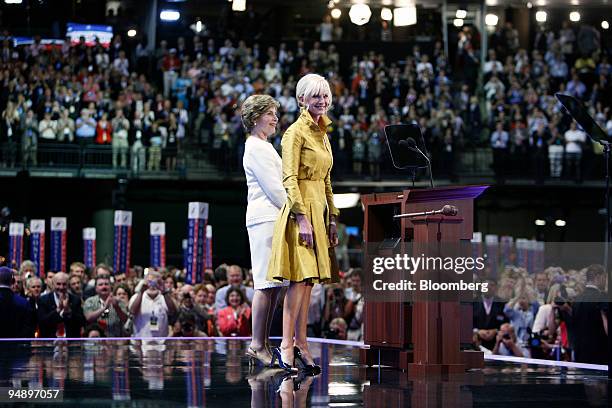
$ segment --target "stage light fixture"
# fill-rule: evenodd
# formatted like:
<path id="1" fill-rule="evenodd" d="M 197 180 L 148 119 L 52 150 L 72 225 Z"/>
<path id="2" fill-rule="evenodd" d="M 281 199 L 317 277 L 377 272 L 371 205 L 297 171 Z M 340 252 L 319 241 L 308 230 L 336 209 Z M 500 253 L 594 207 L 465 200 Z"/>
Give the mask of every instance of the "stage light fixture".
<path id="1" fill-rule="evenodd" d="M 535 225 L 538 226 L 544 226 L 546 225 L 546 221 L 542 219 L 536 219 L 535 221 Z"/>
<path id="2" fill-rule="evenodd" d="M 202 31 L 203 27 L 203 24 L 201 20 L 197 20 L 195 25 L 195 29 L 198 33 Z"/>
<path id="3" fill-rule="evenodd" d="M 574 11 L 569 14 L 570 21 L 575 22 L 579 22 L 581 17 L 580 13 L 576 11 Z"/>
<path id="4" fill-rule="evenodd" d="M 393 18 L 393 13 L 391 9 L 386 7 L 385 7 L 381 9 L 381 19 L 387 21 L 391 21 Z"/>
<path id="5" fill-rule="evenodd" d="M 345 193 L 343 194 L 334 194 L 334 205 L 339 209 L 356 207 L 358 205 L 360 198 L 360 193 Z"/>
<path id="6" fill-rule="evenodd" d="M 566 225 L 566 221 L 561 219 L 557 219 L 555 222 L 555 225 L 558 227 L 565 227 Z"/>
<path id="7" fill-rule="evenodd" d="M 499 19 L 497 15 L 493 14 L 487 14 L 485 17 L 485 24 L 488 26 L 496 26 L 498 22 Z"/>
<path id="8" fill-rule="evenodd" d="M 607 30 L 609 29 L 609 22 L 605 20 L 601 22 L 601 25 L 602 29 Z"/>
<path id="9" fill-rule="evenodd" d="M 456 27 L 462 27 L 464 24 L 464 20 L 459 18 L 457 18 L 453 20 L 453 25 Z"/>
<path id="10" fill-rule="evenodd" d="M 361 3 L 352 5 L 349 11 L 349 15 L 351 22 L 359 26 L 366 24 L 370 19 L 372 13 L 371 12 L 370 7 L 366 4 Z"/>
<path id="11" fill-rule="evenodd" d="M 180 16 L 180 12 L 179 12 L 175 10 L 162 10 L 159 15 L 161 20 L 164 21 L 175 21 L 179 20 Z"/>
<path id="12" fill-rule="evenodd" d="M 234 11 L 241 12 L 246 10 L 246 0 L 233 0 L 232 5 L 232 10 Z"/>
<path id="13" fill-rule="evenodd" d="M 335 8 L 331 10 L 331 17 L 335 19 L 339 19 L 340 18 L 342 13 L 340 9 L 336 8 Z"/>
<path id="14" fill-rule="evenodd" d="M 22 4 L 23 0 L 5 0 L 5 4 Z"/>
<path id="15" fill-rule="evenodd" d="M 547 21 L 547 12 L 545 11 L 537 11 L 535 15 L 536 21 L 540 23 L 543 23 Z"/>
<path id="16" fill-rule="evenodd" d="M 458 9 L 456 12 L 456 18 L 459 19 L 465 19 L 467 16 L 467 10 L 463 9 Z"/>
<path id="17" fill-rule="evenodd" d="M 129 29 L 127 32 L 127 36 L 130 37 L 135 37 L 137 33 L 136 29 Z"/>
<path id="18" fill-rule="evenodd" d="M 411 6 L 395 8 L 393 11 L 394 15 L 394 26 L 404 26 L 413 25 L 417 23 L 417 11 L 415 5 L 409 5 Z"/>

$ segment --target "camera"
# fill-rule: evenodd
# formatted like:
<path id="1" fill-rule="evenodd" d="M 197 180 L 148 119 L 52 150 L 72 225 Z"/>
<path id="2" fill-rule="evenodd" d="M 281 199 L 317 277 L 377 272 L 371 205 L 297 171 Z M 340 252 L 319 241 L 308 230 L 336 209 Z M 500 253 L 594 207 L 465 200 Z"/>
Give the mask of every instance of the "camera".
<path id="1" fill-rule="evenodd" d="M 506 333 L 507 334 L 505 334 L 501 337 L 506 340 L 511 340 L 511 335 Z"/>
<path id="2" fill-rule="evenodd" d="M 535 348 L 540 347 L 542 343 L 542 337 L 540 333 L 530 333 L 530 335 L 528 343 L 530 347 Z"/>

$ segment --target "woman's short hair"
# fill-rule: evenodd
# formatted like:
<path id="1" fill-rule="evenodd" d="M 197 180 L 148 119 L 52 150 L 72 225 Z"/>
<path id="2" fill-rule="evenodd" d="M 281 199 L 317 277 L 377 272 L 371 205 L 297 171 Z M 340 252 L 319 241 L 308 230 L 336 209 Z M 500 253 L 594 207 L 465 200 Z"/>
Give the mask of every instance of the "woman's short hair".
<path id="1" fill-rule="evenodd" d="M 241 299 L 240 304 L 242 304 L 246 302 L 246 297 L 244 293 L 241 289 L 234 287 L 232 287 L 227 291 L 225 299 L 227 306 L 230 306 L 229 299 L 231 294 L 234 293 L 238 293 Z"/>
<path id="2" fill-rule="evenodd" d="M 244 128 L 247 132 L 251 132 L 257 120 L 270 109 L 274 107 L 277 109 L 281 106 L 275 99 L 268 95 L 250 95 L 243 103 L 241 109 L 241 117 Z"/>
<path id="3" fill-rule="evenodd" d="M 329 98 L 329 106 L 331 109 L 332 103 L 332 94 L 330 86 L 327 80 L 323 77 L 317 74 L 307 74 L 299 80 L 296 86 L 296 98 L 300 107 L 306 107 L 299 98 L 307 99 L 315 95 L 323 93 L 328 94 Z"/>
<path id="4" fill-rule="evenodd" d="M 131 298 L 132 293 L 127 285 L 123 283 L 120 283 L 115 286 L 113 290 L 113 295 L 115 295 L 116 296 L 119 289 L 123 289 L 126 293 L 129 299 L 130 298 Z"/>

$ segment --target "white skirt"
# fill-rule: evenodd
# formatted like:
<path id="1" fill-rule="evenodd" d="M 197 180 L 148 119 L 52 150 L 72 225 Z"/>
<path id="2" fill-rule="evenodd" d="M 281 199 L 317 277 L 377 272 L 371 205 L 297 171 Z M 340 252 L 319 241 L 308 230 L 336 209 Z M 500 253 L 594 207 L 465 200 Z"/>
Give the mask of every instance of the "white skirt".
<path id="1" fill-rule="evenodd" d="M 290 285 L 288 280 L 282 282 L 266 280 L 271 252 L 272 241 L 275 222 L 263 222 L 247 227 L 249 239 L 254 287 L 255 290 L 272 288 L 286 286 Z"/>

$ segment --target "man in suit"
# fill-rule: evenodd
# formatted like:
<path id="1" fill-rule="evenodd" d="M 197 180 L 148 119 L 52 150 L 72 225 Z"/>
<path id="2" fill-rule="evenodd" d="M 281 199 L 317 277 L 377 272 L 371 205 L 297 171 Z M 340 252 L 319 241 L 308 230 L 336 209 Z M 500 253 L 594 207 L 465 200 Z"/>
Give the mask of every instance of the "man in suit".
<path id="1" fill-rule="evenodd" d="M 508 322 L 504 312 L 504 302 L 495 295 L 497 291 L 497 285 L 495 280 L 487 280 L 488 287 L 488 291 L 482 294 L 482 298 L 480 302 L 474 303 L 473 320 L 474 342 L 476 346 L 482 346 L 490 350 L 492 350 L 496 343 L 497 334 L 502 324 Z"/>
<path id="2" fill-rule="evenodd" d="M 583 363 L 608 364 L 608 310 L 607 297 L 604 291 L 606 287 L 607 273 L 601 265 L 592 265 L 587 268 L 586 275 L 587 282 L 583 293 L 577 296 L 572 306 L 572 314 L 570 328 L 570 337 L 573 343 L 575 361 Z"/>
<path id="3" fill-rule="evenodd" d="M 40 330 L 40 336 L 44 338 L 67 337 L 80 337 L 85 321 L 82 309 L 81 300 L 75 296 L 68 293 L 68 275 L 63 272 L 59 272 L 53 278 L 53 283 L 54 291 L 41 297 L 39 302 L 38 319 Z"/>
<path id="4" fill-rule="evenodd" d="M 11 286 L 14 281 L 13 270 L 7 267 L 0 267 L 0 315 L 3 321 L 0 325 L 0 338 L 20 338 L 33 337 L 33 312 L 27 300 L 11 290 Z"/>

